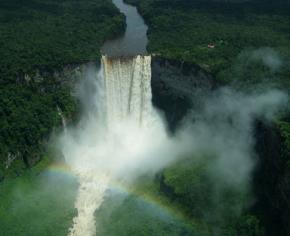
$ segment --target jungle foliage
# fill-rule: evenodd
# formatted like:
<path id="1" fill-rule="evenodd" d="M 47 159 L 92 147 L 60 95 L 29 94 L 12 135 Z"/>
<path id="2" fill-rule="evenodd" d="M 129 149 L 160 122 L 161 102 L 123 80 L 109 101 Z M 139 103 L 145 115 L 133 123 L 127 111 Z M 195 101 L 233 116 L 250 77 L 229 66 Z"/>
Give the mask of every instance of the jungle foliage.
<path id="1" fill-rule="evenodd" d="M 290 19 L 290 1 L 262 1 L 258 0 L 246 1 L 181 0 L 174 0 L 170 1 L 160 0 L 126 0 L 126 2 L 136 5 L 149 26 L 149 36 L 150 42 L 148 47 L 150 52 L 163 55 L 170 58 L 174 58 L 199 64 L 204 68 L 215 75 L 219 79 L 228 82 L 236 78 L 232 68 L 240 54 L 246 50 L 250 51 L 259 48 L 271 48 L 279 54 L 285 63 L 283 69 L 278 72 L 278 77 L 289 80 L 290 72 L 289 68 L 290 60 L 290 33 L 289 29 Z M 263 71 L 267 71 L 267 67 L 258 67 L 253 73 L 249 73 L 245 76 L 255 76 Z M 245 60 L 249 60 L 249 55 Z M 214 48 L 209 47 L 211 44 Z"/>
<path id="2" fill-rule="evenodd" d="M 1 202 L 0 207 L 1 235 L 28 236 L 34 236 L 39 235 L 48 236 L 52 235 L 57 236 L 67 235 L 72 223 L 72 219 L 76 212 L 74 208 L 74 202 L 77 189 L 77 183 L 76 179 L 70 178 L 60 173 L 56 174 L 48 170 L 43 171 L 49 161 L 47 155 L 42 162 L 33 167 L 22 175 L 21 178 L 7 178 L 5 181 L 1 182 L 0 195 Z"/>

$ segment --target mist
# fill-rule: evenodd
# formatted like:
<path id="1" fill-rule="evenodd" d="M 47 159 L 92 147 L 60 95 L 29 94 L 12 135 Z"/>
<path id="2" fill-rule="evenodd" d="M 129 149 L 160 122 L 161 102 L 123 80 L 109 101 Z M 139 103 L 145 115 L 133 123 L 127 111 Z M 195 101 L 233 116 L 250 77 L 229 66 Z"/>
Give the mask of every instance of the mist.
<path id="1" fill-rule="evenodd" d="M 115 119 L 118 114 L 114 114 L 112 118 L 108 118 L 105 107 L 107 102 L 103 80 L 103 69 L 97 69 L 94 65 L 90 65 L 86 70 L 84 78 L 76 88 L 75 93 L 82 105 L 82 111 L 83 115 L 76 127 L 68 127 L 59 140 L 59 147 L 66 158 L 66 162 L 74 168 L 83 170 L 103 173 L 107 173 L 114 178 L 131 180 L 140 175 L 150 172 L 154 173 L 162 168 L 168 162 L 172 160 L 170 156 L 172 142 L 167 134 L 165 123 L 155 109 L 147 115 L 150 117 L 145 125 L 141 125 L 134 115 L 129 115 L 124 119 L 118 120 L 108 124 L 108 121 Z"/>
<path id="2" fill-rule="evenodd" d="M 174 163 L 190 158 L 198 163 L 207 160 L 206 174 L 214 183 L 214 192 L 212 197 L 219 203 L 219 195 L 225 186 L 243 192 L 250 192 L 252 173 L 256 163 L 254 148 L 254 126 L 256 121 L 272 122 L 275 118 L 285 107 L 287 103 L 287 95 L 278 90 L 269 90 L 247 93 L 239 92 L 229 87 L 216 90 L 208 98 L 202 98 L 200 109 L 191 111 L 184 119 L 182 123 L 174 135 L 168 134 L 166 121 L 160 115 L 156 109 L 147 106 L 146 120 L 146 125 L 140 125 L 134 114 L 130 114 L 123 119 L 117 119 L 120 114 L 116 113 L 109 119 L 106 111 L 108 91 L 105 83 L 104 76 L 111 76 L 103 65 L 99 70 L 95 65 L 89 65 L 86 70 L 84 78 L 76 87 L 75 94 L 82 105 L 82 114 L 80 122 L 75 126 L 67 127 L 59 139 L 59 147 L 65 158 L 66 162 L 79 177 L 80 186 L 78 195 L 75 205 L 79 212 L 74 221 L 74 228 L 70 229 L 70 235 L 96 235 L 96 227 L 94 212 L 101 206 L 111 182 L 133 183 L 140 175 L 153 175 Z M 240 214 L 243 206 L 233 206 L 235 213 Z M 147 94 L 152 94 L 148 88 L 144 90 Z M 152 103 L 150 95 L 148 100 L 151 107 Z M 142 96 L 135 91 L 136 96 Z M 108 124 L 108 120 L 115 121 Z M 123 67 L 129 66 L 124 64 Z"/>
<path id="3" fill-rule="evenodd" d="M 233 90 L 230 88 L 222 88 L 215 92 L 208 98 L 203 103 L 202 109 L 198 111 L 193 111 L 186 119 L 178 132 L 177 136 L 182 150 L 188 149 L 189 153 L 198 156 L 208 155 L 213 156 L 210 169 L 211 174 L 215 179 L 241 187 L 241 185 L 247 184 L 255 162 L 254 143 L 255 145 L 254 134 L 254 125 L 257 120 L 268 122 L 273 121 L 276 115 L 286 107 L 287 103 L 287 95 L 278 90 L 271 90 L 256 94 L 252 92 L 247 94 Z M 183 145 L 187 144 L 188 148 Z"/>

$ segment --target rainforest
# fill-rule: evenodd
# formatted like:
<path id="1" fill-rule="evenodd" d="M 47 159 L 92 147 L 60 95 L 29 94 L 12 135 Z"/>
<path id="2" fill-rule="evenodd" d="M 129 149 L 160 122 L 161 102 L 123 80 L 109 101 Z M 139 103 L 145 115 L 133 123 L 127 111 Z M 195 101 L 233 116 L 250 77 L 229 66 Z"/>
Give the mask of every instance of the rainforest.
<path id="1" fill-rule="evenodd" d="M 290 236 L 290 118 L 289 107 L 290 73 L 290 2 L 285 0 L 64 0 L 1 0 L 0 9 L 0 236 L 63 236 L 127 236 L 132 235 L 209 236 Z"/>

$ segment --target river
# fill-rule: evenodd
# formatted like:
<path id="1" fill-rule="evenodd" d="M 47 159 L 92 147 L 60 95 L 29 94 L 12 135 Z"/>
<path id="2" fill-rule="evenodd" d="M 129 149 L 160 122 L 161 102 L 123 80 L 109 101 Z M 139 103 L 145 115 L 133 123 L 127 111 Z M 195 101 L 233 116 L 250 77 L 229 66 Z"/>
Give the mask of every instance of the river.
<path id="1" fill-rule="evenodd" d="M 130 56 L 140 54 L 146 54 L 147 52 L 146 48 L 148 43 L 147 32 L 148 28 L 143 19 L 138 12 L 136 8 L 132 6 L 127 4 L 122 0 L 113 0 L 113 2 L 118 9 L 126 16 L 126 23 L 127 25 L 125 33 L 121 36 L 115 39 L 106 41 L 101 49 L 102 54 L 110 56 Z"/>

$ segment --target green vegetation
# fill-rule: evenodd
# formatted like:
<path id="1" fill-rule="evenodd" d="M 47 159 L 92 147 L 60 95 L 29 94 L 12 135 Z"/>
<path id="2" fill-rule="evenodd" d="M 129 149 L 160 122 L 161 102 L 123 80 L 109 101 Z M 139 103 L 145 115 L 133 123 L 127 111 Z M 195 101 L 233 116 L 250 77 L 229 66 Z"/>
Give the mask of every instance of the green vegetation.
<path id="1" fill-rule="evenodd" d="M 230 236 L 237 236 L 235 235 L 247 236 L 251 235 L 256 236 L 263 236 L 263 230 L 257 218 L 253 215 L 243 213 L 248 207 L 248 203 L 251 198 L 248 188 L 243 186 L 229 186 L 225 183 L 218 183 L 209 173 L 207 169 L 211 159 L 204 157 L 202 162 L 189 159 L 175 164 L 165 170 L 163 174 L 163 186 L 161 189 L 165 194 L 170 196 L 174 203 L 178 205 L 192 221 L 199 222 L 203 226 L 198 229 L 205 235 L 213 235 L 219 231 L 221 235 Z"/>
<path id="2" fill-rule="evenodd" d="M 283 58 L 285 63 L 289 66 L 290 54 L 290 36 L 289 27 L 290 17 L 288 13 L 290 9 L 290 4 L 285 1 L 261 1 L 257 0 L 247 1 L 227 1 L 197 0 L 175 0 L 171 1 L 161 0 L 126 0 L 126 2 L 136 5 L 149 26 L 149 51 L 155 53 L 168 57 L 196 63 L 214 74 L 220 79 L 224 79 L 225 71 L 230 69 L 239 55 L 245 50 L 254 49 L 264 47 L 270 47 L 280 53 Z M 288 67 L 287 74 L 283 76 L 289 78 L 290 72 Z M 216 48 L 209 48 L 208 45 L 214 45 Z"/>
<path id="3" fill-rule="evenodd" d="M 111 186 L 110 193 L 110 197 L 106 199 L 100 210 L 96 214 L 97 221 L 100 225 L 98 233 L 101 235 L 140 235 L 144 236 L 151 235 L 167 235 L 171 236 L 186 235 L 202 235 L 197 233 L 201 232 L 199 229 L 200 225 L 193 221 L 185 215 L 179 205 L 173 203 L 165 194 L 161 192 L 159 179 L 151 178 L 153 177 L 144 176 L 135 181 L 133 185 L 115 186 Z"/>
<path id="4" fill-rule="evenodd" d="M 133 185 L 125 186 L 111 186 L 110 193 L 100 209 L 96 212 L 97 228 L 98 235 L 108 235 L 112 236 L 119 235 L 138 235 L 142 236 L 155 235 L 177 236 L 182 235 L 195 236 L 210 236 L 217 232 L 227 236 L 263 236 L 263 231 L 257 218 L 252 215 L 246 215 L 238 216 L 242 198 L 245 198 L 245 192 L 225 188 L 217 189 L 205 173 L 206 163 L 198 163 L 191 159 L 177 163 L 166 169 L 163 174 L 155 178 L 144 176 L 138 179 Z M 0 220 L 2 224 L 1 231 L 4 235 L 26 236 L 43 235 L 52 235 L 59 236 L 66 235 L 75 215 L 74 202 L 78 185 L 76 179 L 46 169 L 47 164 L 50 163 L 50 158 L 44 158 L 44 160 L 33 167 L 20 178 L 8 178 L 0 184 Z M 217 193 L 220 194 L 218 205 L 215 199 Z"/>
<path id="5" fill-rule="evenodd" d="M 35 166 L 28 172 L 27 172 L 20 178 L 10 178 L 0 183 L 0 211 L 1 235 L 26 236 L 36 236 L 40 235 L 49 236 L 60 236 L 67 235 L 69 226 L 71 226 L 73 217 L 76 213 L 74 209 L 74 203 L 77 186 L 76 180 L 60 174 L 56 174 L 42 169 L 46 162 L 47 161 L 42 161 L 42 163 Z"/>
<path id="6" fill-rule="evenodd" d="M 187 226 L 172 214 L 155 203 L 145 199 L 139 198 L 133 195 L 121 194 L 113 196 L 104 203 L 100 211 L 97 212 L 97 221 L 99 225 L 98 234 L 104 236 L 108 235 L 113 236 L 121 235 L 119 236 L 136 235 L 140 236 L 159 235 L 169 236 L 188 235 L 200 235 L 194 233 L 192 229 Z"/>
<path id="7" fill-rule="evenodd" d="M 96 60 L 100 55 L 99 49 L 106 39 L 122 32 L 125 26 L 124 17 L 109 0 L 27 0 L 2 0 L 0 4 L 0 123 L 1 130 L 0 135 L 0 181 L 7 172 L 19 175 L 22 169 L 32 165 L 40 159 L 43 154 L 43 144 L 51 132 L 53 127 L 60 125 L 60 119 L 56 107 L 60 107 L 64 114 L 69 118 L 76 110 L 75 102 L 70 94 L 71 90 L 53 77 L 54 70 L 62 68 L 64 65 L 80 63 L 90 60 Z M 38 72 L 44 79 L 39 82 L 31 80 Z M 9 154 L 14 160 L 8 170 L 6 166 Z"/>
<path id="8" fill-rule="evenodd" d="M 218 232 L 222 235 L 227 236 L 263 236 L 263 229 L 259 221 L 254 215 L 246 214 L 241 214 L 242 210 L 249 201 L 248 190 L 239 188 L 234 189 L 229 186 L 217 186 L 214 180 L 206 172 L 207 165 L 205 160 L 203 163 L 197 162 L 193 158 L 176 163 L 165 169 L 159 177 L 153 179 L 146 176 L 138 179 L 133 186 L 118 188 L 116 189 L 112 188 L 110 197 L 105 201 L 100 210 L 96 214 L 99 232 L 100 235 L 168 235 L 172 236 L 183 235 L 209 236 L 214 235 Z"/>
<path id="9" fill-rule="evenodd" d="M 14 0 L 9 0 L 0 2 L 0 43 L 2 46 L 0 50 L 1 59 L 1 72 L 13 76 L 9 78 L 15 81 L 15 78 L 20 72 L 25 73 L 33 72 L 36 67 L 46 67 L 53 68 L 72 63 L 78 63 L 83 61 L 94 60 L 100 55 L 99 50 L 104 40 L 117 34 L 124 29 L 124 18 L 112 4 L 109 0 L 103 1 L 82 0 L 84 1 L 64 0 L 59 1 L 53 0 L 48 1 L 40 0 L 30 0 L 26 1 Z M 1 82 L 9 81 L 7 77 L 1 77 Z"/>

